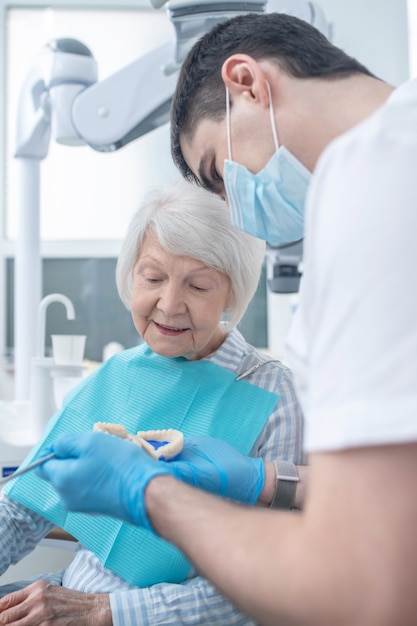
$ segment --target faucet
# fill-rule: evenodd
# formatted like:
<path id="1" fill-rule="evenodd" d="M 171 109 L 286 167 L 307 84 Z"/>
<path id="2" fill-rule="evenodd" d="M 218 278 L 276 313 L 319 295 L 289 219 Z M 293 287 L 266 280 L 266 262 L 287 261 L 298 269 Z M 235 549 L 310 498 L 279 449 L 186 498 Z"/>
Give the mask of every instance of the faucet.
<path id="1" fill-rule="evenodd" d="M 67 320 L 75 320 L 75 314 L 73 305 L 70 299 L 65 295 L 57 293 L 53 293 L 48 295 L 42 299 L 39 308 L 38 327 L 37 350 L 37 357 L 45 357 L 45 346 L 46 324 L 46 311 L 49 305 L 54 302 L 61 302 L 66 308 Z"/>
<path id="2" fill-rule="evenodd" d="M 56 365 L 54 359 L 45 357 L 46 312 L 49 305 L 54 302 L 60 302 L 65 306 L 68 321 L 75 319 L 74 307 L 70 299 L 63 294 L 53 293 L 43 298 L 39 306 L 37 344 L 37 356 L 31 359 L 30 394 L 30 407 L 31 427 L 37 439 L 40 437 L 48 420 L 59 407 L 61 400 L 57 401 L 57 386 L 59 382 L 62 388 L 63 383 L 68 384 L 67 376 L 71 378 L 71 386 L 81 381 L 84 367 Z"/>

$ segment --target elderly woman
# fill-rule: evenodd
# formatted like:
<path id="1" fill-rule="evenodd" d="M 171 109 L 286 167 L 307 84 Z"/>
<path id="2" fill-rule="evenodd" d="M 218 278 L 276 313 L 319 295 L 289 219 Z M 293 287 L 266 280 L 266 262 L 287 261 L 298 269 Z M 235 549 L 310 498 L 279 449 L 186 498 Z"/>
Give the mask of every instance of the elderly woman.
<path id="1" fill-rule="evenodd" d="M 82 407 L 88 429 L 96 418 L 90 415 L 89 394 L 95 383 L 107 377 L 100 387 L 102 395 L 100 411 L 110 417 L 107 421 L 121 423 L 133 405 L 140 414 L 141 385 L 146 386 L 147 363 L 161 367 L 175 365 L 175 376 L 185 368 L 186 376 L 174 383 L 175 397 L 170 396 L 171 408 L 167 426 L 171 426 L 183 395 L 187 396 L 187 416 L 181 415 L 181 429 L 188 433 L 216 435 L 221 423 L 225 424 L 224 436 L 232 442 L 246 430 L 252 433 L 246 452 L 263 458 L 265 462 L 280 459 L 295 464 L 302 464 L 302 418 L 295 396 L 290 372 L 284 365 L 259 352 L 247 342 L 236 328 L 257 288 L 264 255 L 264 243 L 233 228 L 223 200 L 182 180 L 150 194 L 132 219 L 117 264 L 117 283 L 120 297 L 130 311 L 143 344 L 114 357 L 81 385 L 81 390 L 72 395 L 56 424 L 77 418 Z M 190 569 L 181 582 L 160 582 L 146 586 L 128 581 L 101 561 L 83 542 L 69 567 L 63 573 L 42 575 L 35 582 L 23 581 L 15 586 L 4 586 L 0 603 L 0 623 L 33 626 L 37 624 L 75 625 L 192 624 L 252 624 L 251 620 L 242 614 L 207 581 Z M 0 502 L 0 572 L 30 551 L 53 527 L 55 518 L 44 510 L 36 489 L 25 500 L 13 486 Z M 233 395 L 235 388 L 250 406 L 252 393 L 266 393 L 270 407 L 263 421 L 258 421 L 263 405 L 254 396 L 253 421 L 258 420 L 257 431 L 240 417 L 242 412 Z M 145 399 L 144 412 L 149 413 L 170 381 L 166 373 L 173 371 L 168 367 L 154 383 L 153 391 Z M 206 423 L 202 407 L 216 400 L 217 388 L 223 394 L 219 401 L 224 414 L 217 407 Z M 144 559 L 142 549 L 133 546 L 127 558 L 133 562 Z M 196 391 L 193 362 L 199 367 L 208 365 L 197 372 L 202 388 Z M 133 385 L 125 381 L 133 375 Z M 115 416 L 117 402 L 122 405 Z M 204 394 L 212 394 L 208 403 Z M 226 383 L 218 373 L 226 375 Z M 117 564 L 117 544 L 114 551 Z M 130 385 L 125 394 L 124 384 Z M 81 541 L 84 529 L 80 526 Z"/>

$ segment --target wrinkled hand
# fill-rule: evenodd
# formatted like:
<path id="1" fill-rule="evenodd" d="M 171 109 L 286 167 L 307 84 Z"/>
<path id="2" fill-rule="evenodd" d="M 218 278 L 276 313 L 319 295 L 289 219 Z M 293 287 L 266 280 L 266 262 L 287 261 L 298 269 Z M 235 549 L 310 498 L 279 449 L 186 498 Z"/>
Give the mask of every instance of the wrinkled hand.
<path id="1" fill-rule="evenodd" d="M 0 625 L 18 624 L 24 626 L 112 626 L 112 620 L 109 596 L 105 594 L 88 594 L 49 584 L 44 581 L 38 581 L 25 588 L 7 595 L 0 599 Z"/>
<path id="2" fill-rule="evenodd" d="M 96 432 L 62 434 L 49 448 L 47 452 L 54 452 L 58 458 L 46 462 L 34 470 L 39 477 L 49 481 L 59 494 L 66 508 L 71 511 L 97 513 L 112 516 L 132 524 L 152 530 L 146 511 L 144 499 L 144 491 L 150 480 L 158 475 L 170 473 L 166 463 L 154 460 L 136 444 L 104 433 Z"/>
<path id="3" fill-rule="evenodd" d="M 191 485 L 212 493 L 248 504 L 256 503 L 264 485 L 265 477 L 264 465 L 261 458 L 253 458 L 243 455 L 225 441 L 208 437 L 190 437 L 185 439 L 183 450 L 178 460 L 168 463 L 170 469 L 177 478 Z"/>

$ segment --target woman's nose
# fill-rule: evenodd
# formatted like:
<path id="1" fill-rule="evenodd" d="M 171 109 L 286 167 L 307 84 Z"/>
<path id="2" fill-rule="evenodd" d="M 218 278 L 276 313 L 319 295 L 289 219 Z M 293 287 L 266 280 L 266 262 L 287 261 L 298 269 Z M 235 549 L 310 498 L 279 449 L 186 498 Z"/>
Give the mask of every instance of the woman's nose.
<path id="1" fill-rule="evenodd" d="M 172 315 L 182 313 L 186 310 L 185 297 L 181 287 L 171 283 L 163 285 L 158 302 L 158 308 L 163 311 L 167 315 Z"/>

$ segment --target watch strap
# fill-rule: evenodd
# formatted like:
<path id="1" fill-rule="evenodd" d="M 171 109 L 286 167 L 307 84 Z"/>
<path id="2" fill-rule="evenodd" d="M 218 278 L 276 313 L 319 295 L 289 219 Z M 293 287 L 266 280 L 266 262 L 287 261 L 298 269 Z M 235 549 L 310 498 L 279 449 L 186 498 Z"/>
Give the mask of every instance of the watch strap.
<path id="1" fill-rule="evenodd" d="M 297 483 L 299 480 L 296 467 L 294 463 L 288 461 L 280 460 L 277 461 L 273 460 L 276 470 L 276 484 L 273 498 L 268 508 L 275 509 L 290 510 L 294 501 Z"/>

